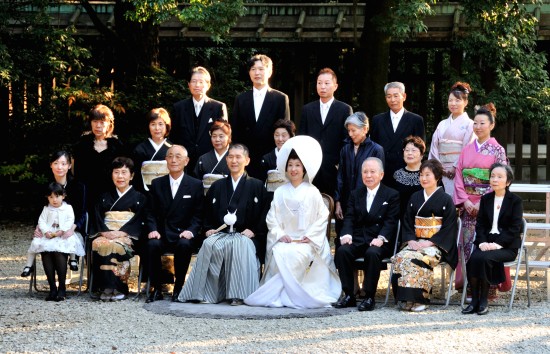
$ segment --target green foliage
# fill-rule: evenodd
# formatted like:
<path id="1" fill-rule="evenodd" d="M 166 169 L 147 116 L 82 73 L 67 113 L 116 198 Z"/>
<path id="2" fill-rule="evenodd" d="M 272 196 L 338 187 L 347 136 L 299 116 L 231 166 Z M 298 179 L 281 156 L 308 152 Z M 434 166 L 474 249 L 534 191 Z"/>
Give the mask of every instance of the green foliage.
<path id="1" fill-rule="evenodd" d="M 417 0 L 395 0 L 393 1 L 388 1 L 389 7 L 388 11 L 382 16 L 375 18 L 375 22 L 378 27 L 380 32 L 390 35 L 392 39 L 402 41 L 418 33 L 427 31 L 427 27 L 423 21 L 424 17 L 435 14 L 430 5 L 436 4 L 436 0 L 427 1 Z"/>
<path id="2" fill-rule="evenodd" d="M 8 176 L 16 180 L 20 181 L 24 181 L 28 180 L 33 181 L 39 183 L 45 183 L 47 179 L 44 174 L 36 174 L 35 172 L 40 161 L 39 156 L 35 154 L 31 154 L 24 157 L 24 161 L 21 163 L 10 164 L 0 166 L 0 176 Z"/>
<path id="3" fill-rule="evenodd" d="M 478 101 L 485 103 L 491 101 L 497 106 L 499 119 L 518 119 L 543 121 L 549 125 L 548 116 L 550 112 L 550 81 L 546 69 L 547 59 L 545 54 L 536 52 L 536 31 L 537 19 L 525 10 L 523 4 L 528 2 L 494 0 L 490 1 L 463 0 L 464 13 L 467 23 L 473 27 L 465 36 L 457 41 L 457 46 L 465 52 L 464 71 L 468 80 L 477 84 Z"/>
<path id="4" fill-rule="evenodd" d="M 236 22 L 237 18 L 245 14 L 245 8 L 242 0 L 191 0 L 182 6 L 178 6 L 178 2 L 174 0 L 130 0 L 136 9 L 134 11 L 125 13 L 128 18 L 134 21 L 142 22 L 152 20 L 154 24 L 159 24 L 170 19 L 175 16 L 182 22 L 189 25 L 194 24 L 200 25 L 202 29 L 208 32 L 212 35 L 213 40 L 219 43 L 224 41 L 224 36 L 228 34 L 230 29 Z"/>

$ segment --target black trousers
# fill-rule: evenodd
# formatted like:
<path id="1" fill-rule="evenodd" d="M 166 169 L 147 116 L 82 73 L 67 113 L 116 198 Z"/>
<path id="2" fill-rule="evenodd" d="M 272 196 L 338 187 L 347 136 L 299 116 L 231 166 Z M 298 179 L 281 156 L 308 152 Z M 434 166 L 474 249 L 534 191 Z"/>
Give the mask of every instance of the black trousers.
<path id="1" fill-rule="evenodd" d="M 497 285 L 505 281 L 506 277 L 503 262 L 513 261 L 517 255 L 517 249 L 507 249 L 505 248 L 497 250 L 486 251 L 482 251 L 478 248 L 476 248 L 470 257 L 467 264 L 467 275 L 469 282 L 471 278 L 481 279 L 493 285 Z"/>
<path id="2" fill-rule="evenodd" d="M 341 245 L 336 252 L 335 259 L 335 264 L 338 270 L 343 290 L 347 295 L 354 295 L 354 279 L 355 259 L 363 257 L 364 259 L 363 268 L 364 276 L 363 289 L 368 297 L 374 297 L 380 275 L 381 270 L 386 269 L 386 264 L 382 263 L 382 260 L 390 256 L 390 246 L 386 243 L 381 247 L 371 246 L 365 245 L 359 246 L 352 244 Z"/>
<path id="3" fill-rule="evenodd" d="M 192 255 L 195 249 L 194 239 L 189 239 L 181 238 L 175 242 L 169 242 L 161 238 L 162 239 L 149 239 L 147 243 L 147 263 L 150 280 L 152 285 L 157 289 L 161 286 L 161 279 L 160 279 L 162 268 L 161 256 L 165 253 L 174 253 L 175 280 L 174 291 L 178 291 L 182 288 Z"/>

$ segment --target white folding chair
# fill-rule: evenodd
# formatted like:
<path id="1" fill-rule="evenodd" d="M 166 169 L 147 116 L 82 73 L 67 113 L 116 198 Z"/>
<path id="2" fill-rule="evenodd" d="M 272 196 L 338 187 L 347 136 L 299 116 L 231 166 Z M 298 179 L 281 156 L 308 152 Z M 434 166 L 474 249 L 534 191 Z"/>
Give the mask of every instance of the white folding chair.
<path id="1" fill-rule="evenodd" d="M 511 310 L 515 296 L 517 283 L 521 266 L 525 266 L 526 270 L 527 284 L 528 307 L 530 307 L 531 299 L 529 268 L 529 262 L 527 249 L 525 245 L 525 241 L 527 237 L 527 223 L 524 217 L 522 223 L 521 245 L 518 251 L 516 259 L 512 261 L 503 263 L 505 267 L 515 267 L 515 274 L 512 287 L 510 299 L 506 313 Z M 467 291 L 467 284 L 468 282 L 464 257 L 462 254 L 462 262 L 464 278 L 464 282 L 461 300 L 461 307 L 464 309 Z M 523 262 L 521 261 L 522 257 L 525 258 Z M 474 246 L 472 244 L 472 252 Z"/>
<path id="2" fill-rule="evenodd" d="M 381 309 L 387 305 L 391 288 L 391 278 L 393 274 L 393 265 L 391 258 L 383 258 L 382 263 L 386 264 L 390 264 L 390 268 L 389 272 L 388 283 L 386 292 L 385 301 L 380 307 Z M 396 232 L 394 248 L 392 256 L 396 254 L 399 242 L 400 230 L 400 221 L 398 221 L 397 232 Z M 359 271 L 363 269 L 364 258 L 362 257 L 355 260 L 355 266 Z M 366 276 L 364 273 L 362 277 Z"/>

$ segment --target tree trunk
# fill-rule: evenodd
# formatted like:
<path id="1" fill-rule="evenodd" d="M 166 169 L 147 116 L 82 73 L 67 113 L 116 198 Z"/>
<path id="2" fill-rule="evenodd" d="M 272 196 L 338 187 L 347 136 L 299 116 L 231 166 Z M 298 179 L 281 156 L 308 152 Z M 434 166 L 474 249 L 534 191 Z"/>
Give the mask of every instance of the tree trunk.
<path id="1" fill-rule="evenodd" d="M 376 25 L 372 20 L 376 17 L 382 17 L 387 16 L 394 1 L 366 0 L 365 22 L 360 40 L 360 46 L 357 52 L 358 58 L 357 62 L 362 64 L 359 68 L 360 85 L 359 90 L 359 97 L 360 109 L 365 111 L 369 117 L 388 109 L 384 96 L 383 87 L 387 83 L 389 70 L 389 62 L 390 44 L 391 36 L 387 33 L 380 31 Z"/>

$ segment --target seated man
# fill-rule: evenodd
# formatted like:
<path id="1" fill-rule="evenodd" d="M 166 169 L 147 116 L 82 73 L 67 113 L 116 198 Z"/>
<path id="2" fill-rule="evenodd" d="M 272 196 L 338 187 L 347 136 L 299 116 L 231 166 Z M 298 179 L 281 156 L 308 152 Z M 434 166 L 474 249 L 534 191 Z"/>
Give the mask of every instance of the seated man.
<path id="1" fill-rule="evenodd" d="M 161 276 L 161 254 L 168 252 L 174 252 L 175 283 L 172 300 L 176 300 L 183 285 L 193 252 L 198 246 L 197 241 L 202 222 L 203 189 L 202 182 L 184 173 L 184 169 L 189 161 L 186 149 L 179 145 L 174 145 L 167 150 L 166 158 L 169 175 L 157 178 L 153 180 L 150 190 L 147 224 L 149 232 L 146 250 L 149 275 L 154 290 L 145 302 L 151 302 L 162 299 L 160 276 Z"/>
<path id="2" fill-rule="evenodd" d="M 340 239 L 341 245 L 338 249 L 335 256 L 335 263 L 338 270 L 344 293 L 334 306 L 338 308 L 351 307 L 357 305 L 354 293 L 354 260 L 364 256 L 364 278 L 363 289 L 367 295 L 358 307 L 359 311 L 374 311 L 375 303 L 374 298 L 383 264 L 381 260 L 390 256 L 396 237 L 397 226 L 399 218 L 399 196 L 398 192 L 380 183 L 384 175 L 382 161 L 374 156 L 365 160 L 362 165 L 362 180 L 365 186 L 358 187 L 350 195 Z"/>
<path id="3" fill-rule="evenodd" d="M 228 299 L 232 305 L 240 305 L 246 297 L 257 289 L 259 282 L 259 267 L 266 247 L 266 217 L 268 205 L 267 192 L 262 182 L 247 175 L 244 170 L 250 161 L 248 148 L 241 144 L 235 144 L 229 148 L 226 159 L 231 175 L 213 183 L 207 193 L 205 200 L 204 226 L 206 238 L 197 257 L 196 263 L 178 299 L 183 302 L 188 301 L 215 303 Z"/>

